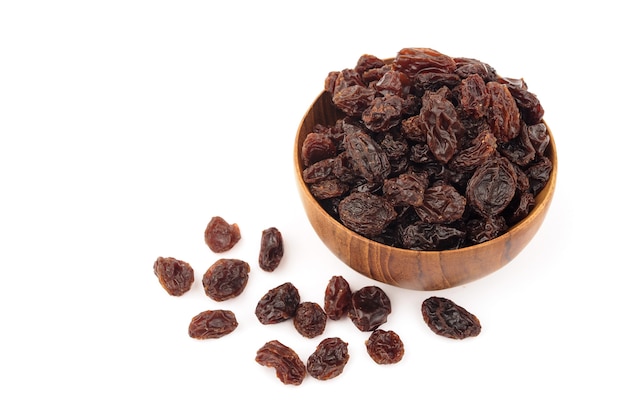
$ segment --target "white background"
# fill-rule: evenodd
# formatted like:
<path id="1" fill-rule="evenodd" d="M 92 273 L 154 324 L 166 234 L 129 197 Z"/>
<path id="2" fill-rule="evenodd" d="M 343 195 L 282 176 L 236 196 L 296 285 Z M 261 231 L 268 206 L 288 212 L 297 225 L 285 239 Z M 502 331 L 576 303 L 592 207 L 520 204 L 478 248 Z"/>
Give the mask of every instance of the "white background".
<path id="1" fill-rule="evenodd" d="M 312 2 L 104 1 L 1 1 L 0 5 L 0 415 L 172 415 L 191 416 L 248 414 L 257 415 L 428 415 L 615 415 L 624 415 L 624 251 L 624 119 L 623 15 L 609 2 L 316 1 Z M 421 301 L 434 293 L 407 291 L 380 284 L 392 299 L 393 311 L 383 328 L 396 331 L 405 343 L 406 355 L 398 365 L 378 366 L 365 354 L 365 336 L 348 321 L 329 322 L 324 336 L 339 336 L 349 343 L 351 358 L 342 376 L 326 382 L 308 377 L 300 387 L 282 385 L 271 370 L 254 362 L 256 350 L 269 340 L 280 339 L 305 360 L 322 338 L 304 339 L 289 322 L 263 327 L 253 314 L 256 303 L 267 290 L 289 280 L 299 288 L 302 299 L 321 303 L 326 284 L 332 275 L 343 275 L 354 289 L 377 283 L 355 273 L 329 253 L 309 226 L 296 191 L 292 163 L 293 142 L 300 119 L 321 88 L 327 72 L 353 66 L 364 52 L 385 58 L 408 46 L 431 47 L 449 55 L 479 58 L 507 77 L 523 77 L 545 107 L 545 118 L 555 136 L 559 159 L 557 192 L 543 227 L 522 254 L 503 269 L 475 283 L 436 293 L 458 302 L 480 318 L 484 331 L 476 338 L 456 342 L 432 334 L 419 316 Z M 218 304 L 203 294 L 201 276 L 218 257 L 203 242 L 204 227 L 215 214 L 240 225 L 243 240 L 224 256 L 244 259 L 252 265 L 249 283 L 241 297 Z M 193 264 L 197 279 L 191 291 L 180 298 L 167 296 L 151 270 L 157 256 L 174 256 Z M 198 341 L 187 337 L 187 325 L 193 315 L 210 308 L 233 309 L 240 323 L 235 333 L 218 340 Z M 262 272 L 256 263 L 261 231 L 273 225 L 283 232 L 286 254 L 275 273 Z"/>

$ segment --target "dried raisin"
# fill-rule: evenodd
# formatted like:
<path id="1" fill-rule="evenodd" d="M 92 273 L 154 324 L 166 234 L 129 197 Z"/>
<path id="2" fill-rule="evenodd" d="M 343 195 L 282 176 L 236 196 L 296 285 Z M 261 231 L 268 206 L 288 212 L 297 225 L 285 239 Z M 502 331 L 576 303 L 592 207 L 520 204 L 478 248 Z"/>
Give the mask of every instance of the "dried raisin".
<path id="1" fill-rule="evenodd" d="M 192 318 L 188 330 L 189 336 L 196 339 L 213 339 L 220 338 L 231 333 L 237 328 L 238 324 L 235 314 L 229 310 L 208 310 L 203 312 L 202 312 Z"/>
<path id="2" fill-rule="evenodd" d="M 309 357 L 307 361 L 307 371 L 313 377 L 319 380 L 326 380 L 334 378 L 342 374 L 345 367 L 350 357 L 348 350 L 348 344 L 337 337 L 325 338 L 320 342 L 313 353 Z"/>
<path id="3" fill-rule="evenodd" d="M 205 230 L 204 237 L 206 243 L 213 252 L 220 253 L 230 250 L 241 238 L 240 229 L 236 223 L 231 225 L 222 218 L 217 215 L 210 220 Z"/>
<path id="4" fill-rule="evenodd" d="M 300 385 L 306 376 L 306 367 L 295 351 L 277 340 L 273 340 L 268 342 L 257 351 L 255 361 L 261 365 L 274 368 L 278 378 L 283 384 L 290 385 Z"/>
<path id="5" fill-rule="evenodd" d="M 158 257 L 153 266 L 153 270 L 163 288 L 172 296 L 180 296 L 189 291 L 194 281 L 194 272 L 189 263 L 170 257 Z"/>
<path id="6" fill-rule="evenodd" d="M 259 265 L 264 271 L 271 272 L 277 268 L 281 261 L 284 254 L 284 246 L 281 232 L 276 227 L 271 227 L 262 231 L 260 250 L 258 259 Z"/>
<path id="7" fill-rule="evenodd" d="M 206 295 L 216 301 L 222 301 L 233 298 L 241 294 L 247 285 L 250 270 L 250 266 L 247 262 L 237 259 L 220 259 L 213 263 L 204 274 L 202 282 Z"/>
<path id="8" fill-rule="evenodd" d="M 398 334 L 392 331 L 387 331 L 380 329 L 376 329 L 371 333 L 369 338 L 365 341 L 367 353 L 377 364 L 392 364 L 397 363 L 404 357 L 404 345 Z"/>
<path id="9" fill-rule="evenodd" d="M 358 329 L 365 332 L 374 330 L 387 321 L 388 315 L 392 312 L 390 299 L 382 289 L 376 286 L 367 286 L 353 292 L 351 306 L 348 314 L 350 319 Z"/>
<path id="10" fill-rule="evenodd" d="M 299 333 L 305 337 L 309 338 L 313 338 L 322 334 L 326 328 L 327 316 L 323 309 L 319 304 L 312 302 L 302 302 L 296 309 L 293 319 L 294 326 Z"/>
<path id="11" fill-rule="evenodd" d="M 276 324 L 287 320 L 293 317 L 300 302 L 300 295 L 298 289 L 292 283 L 288 282 L 269 290 L 258 302 L 255 311 L 255 315 L 262 324 Z"/>
<path id="12" fill-rule="evenodd" d="M 326 288 L 324 296 L 324 309 L 329 319 L 334 320 L 338 320 L 347 314 L 350 308 L 352 300 L 352 292 L 349 283 L 341 276 L 333 276 L 329 281 Z"/>
<path id="13" fill-rule="evenodd" d="M 479 335 L 481 331 L 481 324 L 477 317 L 447 298 L 433 296 L 423 301 L 422 306 L 422 311 L 423 319 L 431 330 L 435 333 L 442 336 L 454 339 L 462 339 Z"/>

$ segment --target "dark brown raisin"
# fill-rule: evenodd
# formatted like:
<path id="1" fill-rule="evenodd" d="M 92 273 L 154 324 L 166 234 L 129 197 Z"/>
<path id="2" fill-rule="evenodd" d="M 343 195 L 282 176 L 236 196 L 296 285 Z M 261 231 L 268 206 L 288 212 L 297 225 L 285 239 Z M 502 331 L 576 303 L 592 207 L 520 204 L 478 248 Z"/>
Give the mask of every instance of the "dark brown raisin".
<path id="1" fill-rule="evenodd" d="M 287 282 L 268 291 L 259 301 L 256 306 L 255 313 L 259 321 L 263 324 L 276 324 L 287 320 L 293 317 L 300 302 L 300 297 L 299 292 L 295 286 L 291 283 Z"/>
<path id="2" fill-rule="evenodd" d="M 274 271 L 280 263 L 284 254 L 284 245 L 281 232 L 276 227 L 271 227 L 262 231 L 261 242 L 259 256 L 258 260 L 260 268 L 268 272 Z"/>
<path id="3" fill-rule="evenodd" d="M 447 225 L 428 223 L 419 221 L 401 228 L 399 231 L 399 237 L 402 247 L 408 249 L 426 251 L 440 251 L 460 248 L 465 242 L 465 231 Z"/>
<path id="4" fill-rule="evenodd" d="M 211 265 L 204 275 L 202 281 L 205 294 L 215 301 L 222 301 L 233 298 L 241 294 L 247 285 L 250 270 L 250 266 L 247 262 L 237 259 L 219 259 Z"/>
<path id="5" fill-rule="evenodd" d="M 294 325 L 297 331 L 303 336 L 309 338 L 313 338 L 322 334 L 326 328 L 327 316 L 323 309 L 319 304 L 312 302 L 302 302 L 296 309 L 293 319 Z"/>
<path id="6" fill-rule="evenodd" d="M 329 319 L 334 320 L 338 320 L 347 314 L 351 306 L 352 292 L 349 283 L 341 276 L 333 276 L 329 281 L 326 288 L 324 298 L 324 309 Z"/>
<path id="7" fill-rule="evenodd" d="M 422 220 L 426 222 L 435 224 L 442 223 L 451 223 L 462 218 L 465 211 L 466 203 L 466 198 L 459 193 L 452 185 L 443 184 L 431 187 L 425 190 L 423 197 L 423 203 L 419 206 L 415 207 L 415 211 Z"/>
<path id="8" fill-rule="evenodd" d="M 379 364 L 394 364 L 399 362 L 404 356 L 404 345 L 398 334 L 392 331 L 387 331 L 379 329 L 375 329 L 365 343 L 367 352 L 374 361 Z"/>
<path id="9" fill-rule="evenodd" d="M 354 192 L 339 202 L 338 212 L 341 222 L 350 229 L 366 237 L 372 237 L 381 234 L 382 232 L 397 215 L 392 204 L 380 196 L 367 192 Z"/>
<path id="10" fill-rule="evenodd" d="M 363 178 L 370 183 L 381 183 L 387 178 L 391 171 L 391 166 L 387 156 L 379 144 L 368 134 L 359 130 L 357 130 L 346 135 L 344 142 L 347 154 L 355 171 Z"/>
<path id="11" fill-rule="evenodd" d="M 341 375 L 349 359 L 348 344 L 337 337 L 325 338 L 320 342 L 313 353 L 309 357 L 307 361 L 307 371 L 313 377 L 319 380 L 326 380 L 334 378 Z"/>
<path id="12" fill-rule="evenodd" d="M 479 335 L 481 331 L 481 325 L 477 317 L 447 298 L 433 296 L 423 301 L 422 306 L 422 311 L 423 319 L 431 330 L 435 333 L 442 336 L 454 339 L 462 339 Z"/>
<path id="13" fill-rule="evenodd" d="M 519 133 L 520 129 L 521 117 L 519 109 L 514 99 L 506 85 L 494 81 L 486 83 L 487 91 L 490 96 L 489 118 L 488 119 L 491 130 L 499 141 L 506 142 L 516 137 Z"/>
<path id="14" fill-rule="evenodd" d="M 153 266 L 153 270 L 163 288 L 172 296 L 180 296 L 189 291 L 194 281 L 194 272 L 192 267 L 186 262 L 170 257 L 158 257 Z"/>
<path id="15" fill-rule="evenodd" d="M 412 172 L 401 174 L 397 177 L 384 180 L 383 188 L 383 195 L 395 206 L 418 206 L 422 205 L 425 191 L 429 184 L 428 178 L 425 173 L 416 173 Z"/>
<path id="16" fill-rule="evenodd" d="M 485 217 L 495 216 L 503 212 L 515 195 L 517 183 L 517 177 L 513 166 L 505 157 L 500 157 L 491 159 L 476 170 L 468 182 L 466 191 L 467 201 L 476 212 Z"/>
<path id="17" fill-rule="evenodd" d="M 303 143 L 301 155 L 303 160 L 303 164 L 307 167 L 317 162 L 330 157 L 335 156 L 336 150 L 335 143 L 329 135 L 325 133 L 312 132 L 307 135 Z"/>
<path id="18" fill-rule="evenodd" d="M 273 340 L 268 342 L 257 351 L 255 361 L 263 366 L 271 367 L 275 369 L 277 378 L 284 384 L 289 385 L 300 385 L 306 376 L 306 366 L 294 350 L 276 340 Z"/>
<path id="19" fill-rule="evenodd" d="M 188 328 L 188 333 L 190 337 L 197 339 L 213 339 L 220 338 L 231 333 L 237 328 L 238 324 L 235 314 L 231 311 L 227 310 L 207 310 L 193 317 Z"/>
<path id="20" fill-rule="evenodd" d="M 366 286 L 353 293 L 351 305 L 348 315 L 351 320 L 358 329 L 365 332 L 374 330 L 387 321 L 388 315 L 392 312 L 390 299 L 382 289 L 376 286 Z"/>
<path id="21" fill-rule="evenodd" d="M 240 229 L 236 223 L 231 225 L 222 218 L 217 215 L 210 220 L 205 230 L 204 237 L 206 243 L 213 252 L 220 253 L 230 250 L 241 239 Z"/>
<path id="22" fill-rule="evenodd" d="M 457 151 L 464 132 L 463 126 L 460 122 L 458 115 L 454 106 L 440 91 L 435 92 L 427 91 L 422 98 L 422 107 L 419 114 L 421 126 L 421 130 L 424 132 L 429 149 L 436 159 L 443 163 L 447 163 L 454 155 Z"/>

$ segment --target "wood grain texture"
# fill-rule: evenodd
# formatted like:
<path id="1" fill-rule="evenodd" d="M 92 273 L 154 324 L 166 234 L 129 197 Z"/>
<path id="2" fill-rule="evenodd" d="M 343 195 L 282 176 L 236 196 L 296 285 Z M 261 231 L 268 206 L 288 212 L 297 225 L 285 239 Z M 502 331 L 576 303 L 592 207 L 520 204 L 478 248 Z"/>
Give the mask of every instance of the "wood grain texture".
<path id="1" fill-rule="evenodd" d="M 342 115 L 332 106 L 330 95 L 323 92 L 313 103 L 303 118 L 297 132 L 294 150 L 294 165 L 297 185 L 304 209 L 313 229 L 333 254 L 354 270 L 377 281 L 403 288 L 426 291 L 443 289 L 458 286 L 476 280 L 494 272 L 506 265 L 521 252 L 535 235 L 543 222 L 551 203 L 555 190 L 557 174 L 557 154 L 552 133 L 548 127 L 550 143 L 545 153 L 553 162 L 553 171 L 547 184 L 536 199 L 536 206 L 523 221 L 514 226 L 505 234 L 488 242 L 458 250 L 436 251 L 419 251 L 395 248 L 372 241 L 350 230 L 334 219 L 322 208 L 309 191 L 302 178 L 303 167 L 300 152 L 304 139 L 317 123 L 328 125 L 333 124 Z"/>

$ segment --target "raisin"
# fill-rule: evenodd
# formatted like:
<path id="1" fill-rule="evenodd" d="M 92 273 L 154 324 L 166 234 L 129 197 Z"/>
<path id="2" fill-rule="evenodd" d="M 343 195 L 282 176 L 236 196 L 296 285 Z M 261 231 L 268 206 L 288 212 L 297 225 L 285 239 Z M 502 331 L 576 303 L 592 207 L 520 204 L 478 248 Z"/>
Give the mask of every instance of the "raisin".
<path id="1" fill-rule="evenodd" d="M 220 253 L 230 250 L 241 239 L 240 229 L 236 223 L 231 225 L 222 218 L 217 215 L 210 220 L 205 230 L 204 237 L 206 243 L 213 252 Z"/>
<path id="2" fill-rule="evenodd" d="M 438 251 L 462 248 L 465 241 L 465 232 L 454 227 L 440 224 L 435 224 L 419 221 L 400 229 L 399 236 L 402 248 L 425 251 Z"/>
<path id="3" fill-rule="evenodd" d="M 280 263 L 284 254 L 284 246 L 281 232 L 276 227 L 271 227 L 262 231 L 262 235 L 259 256 L 258 260 L 260 268 L 268 272 L 274 271 Z"/>
<path id="4" fill-rule="evenodd" d="M 423 204 L 424 196 L 425 191 L 429 183 L 426 173 L 416 173 L 412 172 L 401 174 L 397 177 L 385 180 L 383 187 L 383 195 L 395 206 L 419 206 Z"/>
<path id="5" fill-rule="evenodd" d="M 403 112 L 404 102 L 400 97 L 393 95 L 386 95 L 388 96 L 376 97 L 374 98 L 371 103 L 362 113 L 362 119 L 366 127 L 373 132 L 379 132 L 386 131 L 400 123 Z"/>
<path id="6" fill-rule="evenodd" d="M 481 331 L 481 325 L 477 317 L 447 298 L 433 296 L 423 301 L 422 306 L 422 311 L 423 319 L 431 330 L 438 335 L 454 339 L 462 339 L 479 335 Z"/>
<path id="7" fill-rule="evenodd" d="M 341 222 L 350 229 L 364 236 L 369 237 L 379 235 L 388 226 L 391 221 L 395 219 L 396 215 L 393 205 L 383 198 L 369 192 L 354 192 L 340 202 L 338 207 L 338 211 Z"/>
<path id="8" fill-rule="evenodd" d="M 502 142 L 507 142 L 517 136 L 520 130 L 521 118 L 520 112 L 514 99 L 506 85 L 494 81 L 486 84 L 487 91 L 490 97 L 489 122 L 493 134 Z"/>
<path id="9" fill-rule="evenodd" d="M 285 385 L 300 385 L 306 376 L 306 367 L 295 351 L 287 346 L 276 340 L 272 340 L 264 344 L 256 353 L 256 362 L 263 366 L 271 367 L 275 369 L 277 378 Z"/>
<path id="10" fill-rule="evenodd" d="M 194 272 L 192 267 L 186 262 L 170 257 L 158 257 L 153 266 L 154 273 L 157 277 L 162 287 L 172 296 L 180 296 L 189 291 L 194 281 Z"/>
<path id="11" fill-rule="evenodd" d="M 515 171 L 511 163 L 506 158 L 501 157 L 490 160 L 476 170 L 468 182 L 466 192 L 468 202 L 476 212 L 485 217 L 494 216 L 503 212 L 506 207 L 512 200 L 515 195 L 517 180 Z"/>
<path id="12" fill-rule="evenodd" d="M 374 330 L 387 321 L 388 315 L 392 312 L 390 299 L 382 289 L 376 286 L 366 286 L 353 293 L 350 308 L 348 314 L 350 319 L 358 329 L 365 332 Z"/>
<path id="13" fill-rule="evenodd" d="M 464 131 L 463 127 L 459 120 L 455 107 L 449 100 L 445 98 L 443 93 L 439 91 L 435 92 L 427 91 L 422 98 L 422 107 L 419 114 L 421 126 L 421 131 L 425 132 L 426 139 L 429 149 L 436 159 L 443 163 L 447 163 L 454 155 L 457 151 Z"/>
<path id="14" fill-rule="evenodd" d="M 319 380 L 326 380 L 334 378 L 342 374 L 345 367 L 350 357 L 348 350 L 348 344 L 337 337 L 325 338 L 320 342 L 313 353 L 309 357 L 307 361 L 307 371 L 313 377 Z"/>
<path id="15" fill-rule="evenodd" d="M 397 54 L 393 64 L 393 68 L 403 72 L 410 78 L 415 80 L 420 73 L 452 73 L 456 68 L 456 63 L 454 59 L 435 50 L 428 48 L 403 48 Z"/>
<path id="16" fill-rule="evenodd" d="M 486 242 L 499 236 L 505 232 L 507 228 L 507 223 L 503 216 L 490 216 L 486 218 L 474 219 L 467 220 L 467 239 L 473 244 L 478 244 Z"/>
<path id="17" fill-rule="evenodd" d="M 344 144 L 347 154 L 350 159 L 355 171 L 363 178 L 370 183 L 382 183 L 385 178 L 391 173 L 391 167 L 388 158 L 380 146 L 373 138 L 363 131 L 355 131 L 345 136 Z"/>
<path id="18" fill-rule="evenodd" d="M 320 200 L 324 200 L 332 198 L 339 197 L 343 195 L 349 191 L 349 186 L 337 179 L 331 178 L 332 179 L 323 180 L 314 184 L 311 184 L 309 188 L 312 194 L 316 199 Z"/>
<path id="19" fill-rule="evenodd" d="M 231 333 L 237 328 L 238 324 L 235 314 L 231 311 L 227 310 L 209 310 L 202 312 L 192 318 L 188 330 L 189 336 L 196 339 L 213 339 L 220 338 Z"/>
<path id="20" fill-rule="evenodd" d="M 372 359 L 378 364 L 394 364 L 400 362 L 404 355 L 404 345 L 398 334 L 392 331 L 387 331 L 379 329 L 375 329 L 365 343 L 367 352 Z"/>
<path id="21" fill-rule="evenodd" d="M 329 281 L 326 288 L 324 296 L 324 309 L 327 315 L 327 318 L 333 320 L 338 320 L 347 314 L 351 305 L 352 293 L 349 283 L 341 276 L 333 276 Z"/>
<path id="22" fill-rule="evenodd" d="M 320 335 L 324 332 L 326 326 L 327 316 L 323 309 L 319 304 L 312 302 L 303 302 L 297 307 L 293 319 L 296 330 L 305 337 L 309 338 L 313 338 Z"/>
<path id="23" fill-rule="evenodd" d="M 485 163 L 496 154 L 497 139 L 490 131 L 486 130 L 479 133 L 477 137 L 473 140 L 469 146 L 460 150 L 452 159 L 449 164 L 449 167 L 454 170 L 462 172 L 473 172 L 479 167 Z"/>
<path id="24" fill-rule="evenodd" d="M 425 190 L 422 205 L 415 207 L 415 211 L 422 220 L 429 223 L 451 223 L 461 218 L 464 213 L 466 205 L 466 198 L 459 193 L 453 186 L 444 184 L 431 187 Z"/>
<path id="25" fill-rule="evenodd" d="M 335 156 L 336 150 L 335 143 L 329 135 L 324 133 L 311 132 L 306 137 L 303 143 L 301 153 L 304 166 L 308 167 L 314 163 L 330 157 Z"/>
<path id="26" fill-rule="evenodd" d="M 202 281 L 205 294 L 215 301 L 222 301 L 233 298 L 241 294 L 247 285 L 250 270 L 250 266 L 247 262 L 237 259 L 220 259 L 211 265 L 204 275 Z"/>
<path id="27" fill-rule="evenodd" d="M 462 80 L 459 88 L 460 100 L 460 108 L 468 115 L 475 118 L 480 118 L 486 115 L 490 101 L 485 82 L 482 77 L 477 74 L 472 74 Z"/>
<path id="28" fill-rule="evenodd" d="M 276 324 L 287 320 L 293 317 L 300 302 L 300 297 L 299 292 L 295 286 L 291 283 L 287 282 L 268 291 L 258 302 L 255 311 L 255 315 L 262 324 Z"/>

